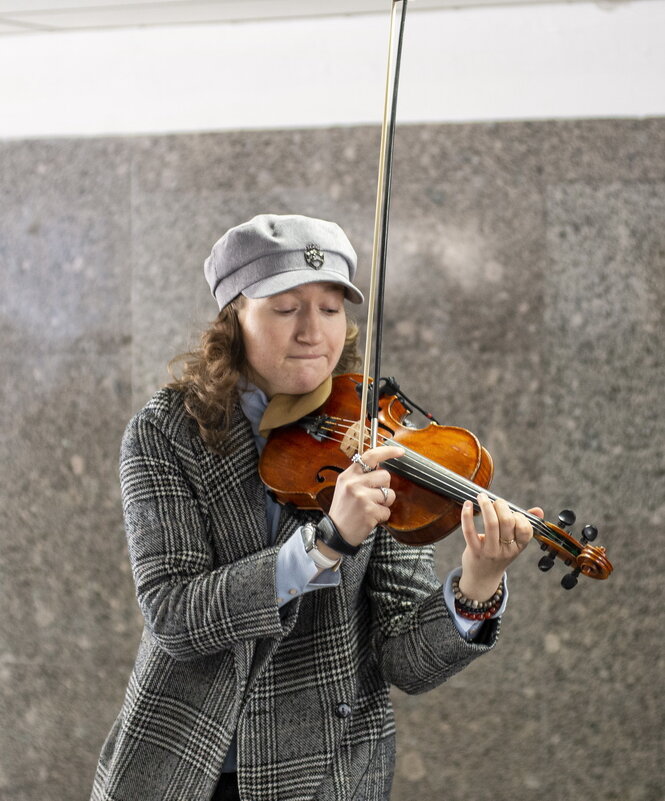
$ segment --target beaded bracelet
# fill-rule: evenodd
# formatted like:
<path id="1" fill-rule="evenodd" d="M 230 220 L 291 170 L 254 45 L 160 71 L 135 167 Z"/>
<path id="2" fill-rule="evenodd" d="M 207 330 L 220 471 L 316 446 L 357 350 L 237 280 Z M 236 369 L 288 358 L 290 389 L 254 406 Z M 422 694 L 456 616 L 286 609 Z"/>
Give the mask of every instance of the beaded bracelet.
<path id="1" fill-rule="evenodd" d="M 455 611 L 462 617 L 473 620 L 482 620 L 491 618 L 497 611 L 500 607 L 504 590 L 503 589 L 503 580 L 494 594 L 489 600 L 482 602 L 466 598 L 461 592 L 459 588 L 459 578 L 455 577 L 452 581 L 452 590 L 455 597 Z"/>

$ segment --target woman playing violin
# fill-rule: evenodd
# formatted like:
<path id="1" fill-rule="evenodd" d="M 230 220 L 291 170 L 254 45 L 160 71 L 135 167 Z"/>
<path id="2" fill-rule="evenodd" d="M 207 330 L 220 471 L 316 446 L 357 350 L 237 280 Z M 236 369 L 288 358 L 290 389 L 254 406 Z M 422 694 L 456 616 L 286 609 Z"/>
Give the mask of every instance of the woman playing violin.
<path id="1" fill-rule="evenodd" d="M 494 646 L 507 599 L 504 572 L 532 538 L 532 525 L 503 501 L 480 495 L 478 527 L 469 502 L 460 513 L 465 546 L 460 566 L 441 581 L 434 571 L 432 546 L 410 547 L 396 542 L 385 529 L 396 496 L 384 462 L 402 455 L 398 446 L 368 448 L 338 476 L 328 514 L 279 506 L 258 479 L 258 459 L 271 429 L 318 409 L 330 391 L 330 375 L 355 368 L 358 328 L 346 318 L 345 303 L 364 300 L 353 283 L 357 257 L 345 233 L 334 223 L 296 215 L 262 215 L 231 229 L 215 244 L 204 271 L 220 311 L 195 352 L 188 354 L 182 376 L 156 394 L 128 425 L 122 445 L 121 480 L 130 559 L 145 627 L 123 707 L 102 749 L 91 798 L 101 801 L 152 801 L 226 799 L 273 801 L 389 799 L 394 763 L 394 722 L 389 696 L 391 683 L 408 693 L 421 693 L 437 686 Z"/>

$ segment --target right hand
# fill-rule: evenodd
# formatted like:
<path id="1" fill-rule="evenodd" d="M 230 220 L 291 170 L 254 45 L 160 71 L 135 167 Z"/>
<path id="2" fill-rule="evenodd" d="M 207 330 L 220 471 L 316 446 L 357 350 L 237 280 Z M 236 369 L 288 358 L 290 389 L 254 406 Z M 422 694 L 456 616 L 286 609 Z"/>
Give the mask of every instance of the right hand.
<path id="1" fill-rule="evenodd" d="M 361 544 L 378 524 L 384 523 L 390 518 L 390 507 L 395 501 L 395 493 L 390 487 L 390 473 L 381 467 L 364 473 L 361 464 L 354 463 L 338 476 L 331 506 L 328 513 L 344 540 L 354 546 Z M 362 455 L 363 462 L 375 469 L 382 462 L 401 457 L 404 451 L 401 447 L 391 445 L 376 447 L 365 451 Z M 381 487 L 387 488 L 387 499 L 382 491 Z"/>

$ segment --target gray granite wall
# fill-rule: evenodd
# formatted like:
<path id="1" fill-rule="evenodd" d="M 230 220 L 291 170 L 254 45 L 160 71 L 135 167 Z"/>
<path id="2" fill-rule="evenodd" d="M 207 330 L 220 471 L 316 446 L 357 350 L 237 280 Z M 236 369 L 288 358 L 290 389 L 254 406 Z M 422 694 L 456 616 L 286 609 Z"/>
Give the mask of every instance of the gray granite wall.
<path id="1" fill-rule="evenodd" d="M 663 491 L 663 312 L 665 305 L 665 119 L 414 126 L 398 130 L 384 368 L 443 421 L 473 429 L 490 450 L 497 466 L 494 489 L 521 504 L 542 504 L 551 519 L 565 506 L 597 525 L 616 570 L 607 582 L 584 580 L 569 594 L 558 586 L 562 568 L 540 574 L 536 546 L 511 571 L 511 598 L 500 648 L 427 697 L 394 694 L 400 736 L 395 801 L 564 801 L 663 801 L 663 745 L 662 549 L 665 502 Z M 299 212 L 337 220 L 359 250 L 365 287 L 371 244 L 378 132 L 373 128 L 0 142 L 0 304 L 2 431 L 0 562 L 0 795 L 6 801 L 82 801 L 87 798 L 97 754 L 120 705 L 141 629 L 125 551 L 116 469 L 120 438 L 127 419 L 166 378 L 165 361 L 188 346 L 215 311 L 200 270 L 211 244 L 226 228 L 260 211 Z M 462 537 L 454 533 L 438 550 L 441 574 L 460 557 Z"/>

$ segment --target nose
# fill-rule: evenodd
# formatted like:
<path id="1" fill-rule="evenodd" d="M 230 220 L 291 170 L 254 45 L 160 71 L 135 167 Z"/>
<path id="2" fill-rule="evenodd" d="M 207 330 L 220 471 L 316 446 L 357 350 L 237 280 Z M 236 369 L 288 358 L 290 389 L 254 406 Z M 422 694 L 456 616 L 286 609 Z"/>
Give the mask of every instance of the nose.
<path id="1" fill-rule="evenodd" d="M 299 317 L 299 325 L 296 334 L 297 341 L 307 344 L 316 344 L 321 342 L 323 338 L 323 332 L 322 325 L 318 309 L 311 307 L 305 307 Z"/>

